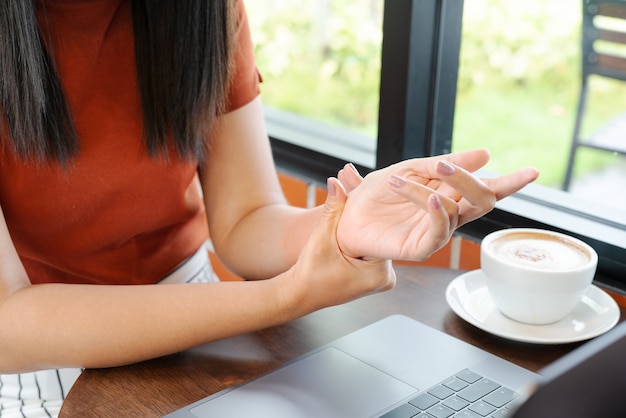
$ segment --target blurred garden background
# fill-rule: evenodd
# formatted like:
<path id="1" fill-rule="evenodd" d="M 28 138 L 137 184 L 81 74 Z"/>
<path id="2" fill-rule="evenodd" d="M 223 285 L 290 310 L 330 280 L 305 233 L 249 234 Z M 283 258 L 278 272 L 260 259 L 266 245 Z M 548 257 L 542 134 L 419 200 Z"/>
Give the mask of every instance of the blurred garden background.
<path id="1" fill-rule="evenodd" d="M 580 86 L 580 60 L 581 0 L 465 0 L 462 39 L 453 143 L 453 151 L 482 147 L 489 148 L 493 157 L 487 169 L 500 174 L 529 164 L 541 170 L 540 184 L 560 188 L 566 168 Z M 253 0 L 247 2 L 259 68 L 264 80 L 262 87 L 264 103 L 327 123 L 351 129 L 372 137 L 377 136 L 378 97 L 382 27 L 383 0 Z M 594 79 L 584 131 L 589 132 L 626 110 L 626 83 Z M 615 155 L 583 149 L 578 154 L 575 173 L 579 178 L 591 173 L 615 168 L 626 177 L 625 158 Z"/>

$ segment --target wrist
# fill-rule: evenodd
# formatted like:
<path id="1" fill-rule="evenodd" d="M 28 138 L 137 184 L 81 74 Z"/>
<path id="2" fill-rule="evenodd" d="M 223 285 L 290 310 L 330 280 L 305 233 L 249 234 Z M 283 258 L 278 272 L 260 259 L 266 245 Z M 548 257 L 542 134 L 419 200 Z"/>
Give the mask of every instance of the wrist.
<path id="1" fill-rule="evenodd" d="M 275 298 L 275 306 L 277 315 L 281 323 L 285 323 L 296 319 L 313 311 L 313 309 L 308 309 L 305 304 L 306 300 L 304 296 L 304 291 L 300 289 L 294 267 L 293 267 L 270 280 L 274 288 Z"/>

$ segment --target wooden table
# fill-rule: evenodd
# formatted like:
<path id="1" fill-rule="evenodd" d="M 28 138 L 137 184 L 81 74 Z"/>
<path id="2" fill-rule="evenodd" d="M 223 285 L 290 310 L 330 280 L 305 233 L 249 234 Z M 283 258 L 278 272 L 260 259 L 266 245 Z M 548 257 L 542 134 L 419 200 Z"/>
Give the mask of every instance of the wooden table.
<path id="1" fill-rule="evenodd" d="M 244 382 L 276 368 L 285 362 L 368 324 L 392 314 L 404 314 L 511 361 L 526 368 L 536 371 L 579 345 L 579 343 L 562 345 L 535 345 L 506 340 L 487 333 L 467 323 L 454 314 L 447 305 L 444 294 L 447 284 L 462 272 L 455 270 L 407 266 L 396 266 L 398 284 L 392 291 L 363 298 L 345 305 L 325 309 L 284 325 L 216 342 L 177 354 L 129 366 L 107 369 L 85 370 L 71 390 L 62 408 L 60 417 L 156 417 L 164 415 L 227 387 Z M 625 319 L 626 312 L 622 307 L 621 320 Z"/>

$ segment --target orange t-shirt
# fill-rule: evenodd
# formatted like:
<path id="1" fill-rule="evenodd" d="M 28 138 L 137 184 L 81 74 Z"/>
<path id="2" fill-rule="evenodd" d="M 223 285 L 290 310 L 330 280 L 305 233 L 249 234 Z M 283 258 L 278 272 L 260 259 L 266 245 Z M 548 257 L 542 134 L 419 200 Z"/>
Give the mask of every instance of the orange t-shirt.
<path id="1" fill-rule="evenodd" d="M 131 16 L 129 0 L 103 0 L 95 2 L 45 1 L 56 66 L 72 112 L 80 143 L 80 151 L 65 170 L 55 163 L 37 164 L 17 158 L 8 147 L 0 148 L 0 201 L 13 241 L 33 283 L 54 282 L 108 284 L 144 284 L 157 282 L 198 249 L 208 236 L 203 203 L 197 180 L 197 164 L 179 159 L 173 151 L 166 163 L 161 157 L 150 157 L 142 142 L 142 119 L 135 66 Z M 247 19 L 242 1 L 238 1 L 239 24 L 237 34 L 239 48 L 236 61 L 236 72 L 229 98 L 230 111 L 242 106 L 259 94 L 259 81 Z"/>

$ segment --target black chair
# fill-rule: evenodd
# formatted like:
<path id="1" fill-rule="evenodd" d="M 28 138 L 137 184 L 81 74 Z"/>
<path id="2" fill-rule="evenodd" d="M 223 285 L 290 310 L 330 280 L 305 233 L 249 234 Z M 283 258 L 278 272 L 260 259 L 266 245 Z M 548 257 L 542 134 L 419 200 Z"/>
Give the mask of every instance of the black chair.
<path id="1" fill-rule="evenodd" d="M 574 130 L 568 162 L 563 185 L 563 190 L 568 190 L 571 184 L 577 151 L 581 146 L 618 154 L 626 155 L 626 105 L 623 113 L 590 135 L 582 138 L 581 132 L 590 85 L 589 78 L 593 75 L 618 80 L 626 81 L 626 26 L 626 0 L 583 0 L 582 41 L 582 82 Z M 620 55 L 599 51 L 597 45 L 598 41 L 611 44 L 620 45 L 624 48 Z M 611 18 L 615 23 L 622 19 L 624 24 L 616 25 L 619 29 L 598 26 L 596 21 L 599 16 Z"/>

